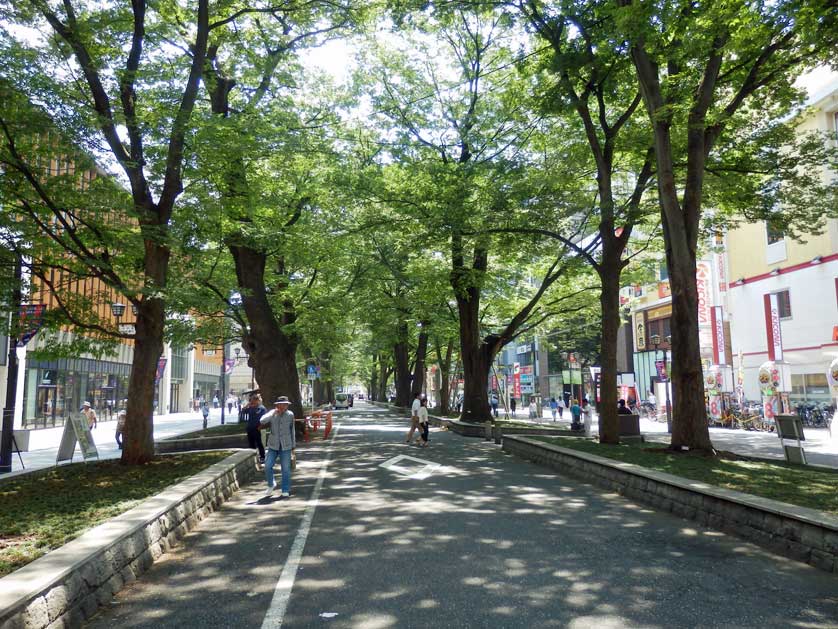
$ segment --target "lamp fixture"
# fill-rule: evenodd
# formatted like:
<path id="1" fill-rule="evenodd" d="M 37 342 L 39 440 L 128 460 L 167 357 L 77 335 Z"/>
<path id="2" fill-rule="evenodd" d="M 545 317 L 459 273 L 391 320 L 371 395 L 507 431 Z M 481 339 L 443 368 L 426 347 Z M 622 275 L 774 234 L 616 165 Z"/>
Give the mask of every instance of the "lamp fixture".
<path id="1" fill-rule="evenodd" d="M 660 343 L 661 341 L 661 337 L 657 334 L 655 334 L 650 337 L 650 341 L 652 345 L 657 347 Z"/>
<path id="2" fill-rule="evenodd" d="M 138 313 L 138 308 L 136 304 L 132 304 L 131 306 L 132 312 L 134 315 L 136 317 Z"/>
<path id="3" fill-rule="evenodd" d="M 815 265 L 820 263 L 822 261 L 822 257 L 821 255 L 817 255 L 811 260 L 811 264 Z"/>
<path id="4" fill-rule="evenodd" d="M 780 273 L 780 269 L 778 268 L 774 268 L 770 273 L 770 275 L 775 276 L 779 275 Z"/>
<path id="5" fill-rule="evenodd" d="M 118 319 L 123 315 L 126 307 L 124 303 L 115 302 L 110 305 L 113 316 Z"/>
<path id="6" fill-rule="evenodd" d="M 744 285 L 745 282 L 744 277 L 742 277 L 740 278 L 734 282 L 734 285 L 739 286 Z"/>
<path id="7" fill-rule="evenodd" d="M 666 344 L 670 345 L 671 343 L 671 335 L 667 335 L 664 340 L 665 340 Z"/>
<path id="8" fill-rule="evenodd" d="M 236 347 L 234 350 L 235 355 L 237 359 L 238 359 L 241 353 L 241 349 L 240 347 Z"/>

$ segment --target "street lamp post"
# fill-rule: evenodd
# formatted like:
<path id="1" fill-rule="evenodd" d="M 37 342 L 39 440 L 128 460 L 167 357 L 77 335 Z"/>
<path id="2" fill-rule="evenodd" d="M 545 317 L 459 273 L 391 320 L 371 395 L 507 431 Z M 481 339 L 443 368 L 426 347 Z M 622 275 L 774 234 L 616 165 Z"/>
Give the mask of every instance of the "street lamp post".
<path id="1" fill-rule="evenodd" d="M 663 368 L 662 372 L 664 376 L 665 392 L 665 406 L 667 425 L 667 431 L 670 435 L 672 432 L 672 424 L 671 405 L 669 387 L 670 380 L 668 375 L 667 364 L 667 350 L 663 350 Z M 651 336 L 650 340 L 655 349 L 655 357 L 657 360 L 657 352 L 662 338 L 656 334 Z M 668 346 L 671 341 L 671 336 L 668 336 L 664 339 Z"/>

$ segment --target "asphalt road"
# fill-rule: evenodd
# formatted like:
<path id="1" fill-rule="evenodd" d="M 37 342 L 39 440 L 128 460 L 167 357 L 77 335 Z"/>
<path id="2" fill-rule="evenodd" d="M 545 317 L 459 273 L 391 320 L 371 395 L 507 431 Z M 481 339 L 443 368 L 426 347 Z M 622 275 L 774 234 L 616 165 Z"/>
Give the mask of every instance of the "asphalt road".
<path id="1" fill-rule="evenodd" d="M 494 444 L 433 430 L 428 450 L 402 444 L 407 421 L 371 407 L 358 406 L 349 414 L 341 414 L 335 440 L 301 448 L 291 499 L 261 499 L 264 483 L 248 486 L 188 536 L 180 549 L 163 557 L 141 580 L 127 587 L 87 627 L 129 627 L 366 627 L 560 627 L 608 629 L 614 627 L 838 627 L 838 577 L 768 553 L 748 543 L 644 507 L 607 492 L 503 454 Z M 422 461 L 395 460 L 396 470 L 380 465 L 402 454 Z"/>

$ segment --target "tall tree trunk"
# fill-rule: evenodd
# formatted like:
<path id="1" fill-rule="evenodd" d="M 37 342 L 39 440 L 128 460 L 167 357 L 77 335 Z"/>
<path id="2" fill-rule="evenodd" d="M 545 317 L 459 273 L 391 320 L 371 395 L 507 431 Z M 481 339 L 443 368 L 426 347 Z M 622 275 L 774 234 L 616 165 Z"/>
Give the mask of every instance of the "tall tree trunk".
<path id="1" fill-rule="evenodd" d="M 479 297 L 475 294 L 473 299 L 457 298 L 460 323 L 460 332 L 461 354 L 464 378 L 463 406 L 460 420 L 472 422 L 483 422 L 491 420 L 491 415 L 487 392 L 488 381 L 492 358 L 489 354 L 487 347 L 481 341 L 478 317 L 479 313 Z"/>
<path id="2" fill-rule="evenodd" d="M 398 336 L 399 340 L 394 346 L 393 354 L 394 358 L 396 397 L 396 405 L 403 407 L 410 406 L 412 401 L 411 392 L 411 375 L 409 363 L 409 351 L 408 328 L 406 322 L 401 321 L 398 326 Z"/>
<path id="3" fill-rule="evenodd" d="M 454 341 L 449 339 L 444 357 L 440 344 L 436 341 L 435 348 L 438 365 L 440 372 L 440 395 L 438 411 L 443 416 L 448 414 L 450 410 L 450 394 L 451 360 Z"/>
<path id="4" fill-rule="evenodd" d="M 388 395 L 387 384 L 392 371 L 391 367 L 388 364 L 388 359 L 386 354 L 382 352 L 379 355 L 379 371 L 377 385 L 378 383 L 378 399 L 383 402 L 388 402 Z"/>
<path id="5" fill-rule="evenodd" d="M 619 443 L 619 426 L 617 412 L 617 338 L 620 325 L 619 293 L 620 287 L 620 262 L 619 257 L 615 260 L 607 254 L 604 246 L 603 257 L 598 269 L 601 281 L 601 291 L 600 295 L 602 330 L 600 353 L 600 402 L 598 406 L 600 442 L 614 444 Z"/>
<path id="6" fill-rule="evenodd" d="M 264 279 L 266 254 L 242 245 L 231 245 L 229 247 L 234 259 L 238 282 L 241 289 L 242 303 L 250 325 L 243 339 L 243 344 L 249 356 L 248 363 L 254 370 L 265 403 L 269 406 L 280 395 L 288 396 L 290 403 L 290 409 L 298 419 L 304 415 L 296 359 L 297 345 L 293 337 L 285 333 L 282 327 L 277 321 L 266 294 Z M 292 325 L 296 317 L 291 305 L 287 304 L 283 319 L 283 325 Z"/>
<path id="7" fill-rule="evenodd" d="M 424 321 L 422 329 L 419 334 L 416 352 L 410 398 L 414 399 L 416 394 L 421 394 L 424 388 L 426 359 L 428 343 L 427 323 Z"/>
<path id="8" fill-rule="evenodd" d="M 378 400 L 376 383 L 378 370 L 378 353 L 372 353 L 372 361 L 369 380 L 367 384 L 367 393 L 369 401 L 376 401 Z"/>
<path id="9" fill-rule="evenodd" d="M 143 300 L 138 307 L 138 313 L 135 326 L 136 335 L 129 386 L 123 448 L 121 459 L 122 463 L 134 465 L 148 463 L 154 455 L 153 418 L 153 403 L 159 359 L 163 353 L 164 307 L 163 301 L 158 298 Z M 168 252 L 161 252 L 161 264 L 167 265 Z"/>

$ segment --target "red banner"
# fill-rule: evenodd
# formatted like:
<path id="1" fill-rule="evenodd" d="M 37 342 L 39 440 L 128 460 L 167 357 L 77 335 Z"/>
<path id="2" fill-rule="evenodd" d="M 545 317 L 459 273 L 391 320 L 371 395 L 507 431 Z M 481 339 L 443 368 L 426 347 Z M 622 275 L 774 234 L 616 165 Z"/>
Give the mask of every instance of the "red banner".
<path id="1" fill-rule="evenodd" d="M 167 362 L 167 358 L 161 357 L 158 361 L 157 370 L 155 380 L 155 385 L 157 385 L 159 381 L 162 377 L 166 367 Z"/>

